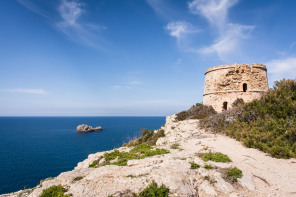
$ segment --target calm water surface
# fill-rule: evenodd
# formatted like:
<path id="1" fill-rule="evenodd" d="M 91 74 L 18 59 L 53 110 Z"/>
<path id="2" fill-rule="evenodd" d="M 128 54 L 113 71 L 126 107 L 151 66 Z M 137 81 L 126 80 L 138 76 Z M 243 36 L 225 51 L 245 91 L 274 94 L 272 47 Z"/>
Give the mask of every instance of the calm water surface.
<path id="1" fill-rule="evenodd" d="M 165 117 L 0 117 L 0 194 L 16 191 L 21 189 L 34 187 L 43 179 L 49 177 L 54 177 L 64 171 L 72 170 L 79 162 L 87 158 L 88 154 L 108 150 L 119 147 L 130 137 L 135 136 L 141 128 L 154 129 L 158 129 L 161 125 L 165 124 Z M 76 127 L 80 124 L 87 124 L 93 126 L 102 126 L 103 132 L 82 133 L 76 133 Z"/>

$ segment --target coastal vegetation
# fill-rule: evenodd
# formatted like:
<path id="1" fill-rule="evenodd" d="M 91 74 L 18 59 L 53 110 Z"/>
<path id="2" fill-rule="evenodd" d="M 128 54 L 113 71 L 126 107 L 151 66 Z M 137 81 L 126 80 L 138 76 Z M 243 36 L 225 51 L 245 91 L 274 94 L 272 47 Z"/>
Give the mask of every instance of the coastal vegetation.
<path id="1" fill-rule="evenodd" d="M 72 182 L 76 182 L 79 181 L 85 177 L 79 176 L 77 177 L 75 177 L 72 181 Z"/>
<path id="2" fill-rule="evenodd" d="M 238 178 L 242 178 L 242 171 L 236 167 L 234 167 L 226 171 L 226 178 L 230 179 L 232 182 L 236 182 Z"/>
<path id="3" fill-rule="evenodd" d="M 200 165 L 194 162 L 189 162 L 191 166 L 191 169 L 195 169 L 200 168 Z"/>
<path id="4" fill-rule="evenodd" d="M 178 121 L 181 121 L 189 119 L 201 119 L 205 118 L 209 116 L 217 113 L 213 108 L 212 106 L 207 106 L 200 103 L 196 103 L 198 104 L 194 105 L 189 109 L 176 114 L 176 118 L 174 118 Z"/>
<path id="5" fill-rule="evenodd" d="M 41 195 L 39 196 L 42 197 L 69 197 L 73 195 L 71 194 L 63 194 L 68 191 L 60 185 L 54 185 L 48 188 L 43 190 Z"/>
<path id="6" fill-rule="evenodd" d="M 150 185 L 141 192 L 140 193 L 139 195 L 134 195 L 137 197 L 168 197 L 169 195 L 169 188 L 167 188 L 163 183 L 162 185 L 158 187 L 157 183 L 153 181 Z"/>
<path id="7" fill-rule="evenodd" d="M 162 149 L 154 148 L 151 146 L 144 144 L 140 144 L 132 149 L 128 152 L 115 150 L 109 153 L 106 153 L 98 159 L 93 161 L 89 166 L 89 167 L 96 168 L 101 166 L 110 165 L 126 166 L 128 161 L 130 160 L 137 159 L 142 159 L 148 157 L 150 157 L 156 155 L 160 155 L 169 153 L 169 151 L 165 149 Z M 103 159 L 105 159 L 101 163 L 99 162 Z"/>
<path id="8" fill-rule="evenodd" d="M 126 191 L 129 193 L 134 197 L 168 197 L 170 192 L 168 187 L 167 187 L 163 184 L 160 186 L 159 187 L 155 181 L 151 181 L 153 182 L 142 191 L 138 194 L 133 192 L 132 194 L 130 190 Z M 121 193 L 120 196 L 127 196 Z M 109 195 L 108 197 L 114 197 L 113 195 Z M 129 196 L 131 195 L 127 195 Z"/>
<path id="9" fill-rule="evenodd" d="M 231 137 L 243 142 L 244 145 L 251 148 L 256 148 L 264 152 L 268 153 L 272 156 L 278 158 L 287 158 L 296 157 L 296 80 L 284 79 L 280 81 L 276 81 L 273 88 L 272 88 L 261 98 L 245 104 L 241 101 L 237 100 L 234 108 L 221 113 L 209 116 L 200 121 L 200 125 L 202 128 L 209 129 L 215 132 L 222 132 Z"/>
<path id="10" fill-rule="evenodd" d="M 205 169 L 209 170 L 213 168 L 212 165 L 208 164 L 205 164 L 204 167 Z"/>
<path id="11" fill-rule="evenodd" d="M 204 161 L 208 161 L 212 160 L 210 161 L 221 162 L 225 163 L 227 162 L 231 162 L 231 160 L 228 156 L 224 154 L 219 152 L 215 153 L 209 152 L 210 153 L 206 153 L 201 156 L 201 157 L 203 160 Z"/>
<path id="12" fill-rule="evenodd" d="M 123 144 L 123 146 L 127 146 L 127 147 L 140 145 L 141 144 L 145 144 L 151 146 L 157 145 L 156 144 L 157 140 L 161 137 L 165 137 L 165 133 L 163 129 L 157 130 L 149 130 L 145 128 L 141 128 L 139 133 L 143 135 L 139 138 L 131 140 L 127 143 Z"/>

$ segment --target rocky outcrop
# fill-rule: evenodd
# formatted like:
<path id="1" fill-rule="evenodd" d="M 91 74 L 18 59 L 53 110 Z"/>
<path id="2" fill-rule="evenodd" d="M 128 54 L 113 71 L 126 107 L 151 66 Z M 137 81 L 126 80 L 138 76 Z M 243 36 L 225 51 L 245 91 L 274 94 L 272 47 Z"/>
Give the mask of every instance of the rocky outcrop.
<path id="1" fill-rule="evenodd" d="M 84 124 L 77 126 L 77 132 L 87 132 L 98 131 L 102 131 L 102 127 L 100 126 L 94 128 L 91 126 L 85 125 L 87 124 Z"/>
<path id="2" fill-rule="evenodd" d="M 261 196 L 295 196 L 296 186 L 295 159 L 285 160 L 272 158 L 257 150 L 244 147 L 241 143 L 225 136 L 206 132 L 198 128 L 199 120 L 188 120 L 177 122 L 174 120 L 175 116 L 168 116 L 165 124 L 162 128 L 165 132 L 166 136 L 158 139 L 156 147 L 170 150 L 170 154 L 158 155 L 138 160 L 129 160 L 126 166 L 107 165 L 96 168 L 89 168 L 89 165 L 95 160 L 99 159 L 106 153 L 110 153 L 111 151 L 100 152 L 89 155 L 87 159 L 81 162 L 71 171 L 65 172 L 54 178 L 46 180 L 39 185 L 30 193 L 26 190 L 6 195 L 7 196 L 22 196 L 39 197 L 43 190 L 51 186 L 60 184 L 64 187 L 68 189 L 68 193 L 72 193 L 74 197 L 94 196 L 99 197 L 106 197 L 110 195 L 115 197 L 124 196 L 132 196 L 132 193 L 138 193 L 148 186 L 154 180 L 158 185 L 165 184 L 170 190 L 170 196 L 183 197 L 189 197 L 197 196 L 202 197 L 215 196 L 224 197 L 228 196 L 235 197 L 242 196 L 246 197 Z M 229 156 L 232 162 L 226 163 L 222 163 L 210 161 L 205 162 L 198 155 L 207 152 L 221 152 Z M 225 178 L 225 170 L 235 166 L 242 170 L 243 176 L 235 182 L 231 182 Z M 201 166 L 197 169 L 191 169 L 190 162 L 195 162 Z M 117 150 L 127 152 L 131 149 L 127 147 L 122 147 Z M 204 166 L 207 164 L 211 165 L 212 169 L 207 170 Z"/>

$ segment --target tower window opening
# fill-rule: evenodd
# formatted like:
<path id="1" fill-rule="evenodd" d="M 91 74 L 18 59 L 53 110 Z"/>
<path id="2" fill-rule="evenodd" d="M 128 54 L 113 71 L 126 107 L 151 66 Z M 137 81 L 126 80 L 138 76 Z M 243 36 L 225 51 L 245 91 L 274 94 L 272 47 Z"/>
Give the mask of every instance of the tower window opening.
<path id="1" fill-rule="evenodd" d="M 223 111 L 227 110 L 227 108 L 228 102 L 223 102 Z"/>
<path id="2" fill-rule="evenodd" d="M 247 90 L 247 84 L 245 82 L 243 85 L 243 92 L 246 92 Z"/>

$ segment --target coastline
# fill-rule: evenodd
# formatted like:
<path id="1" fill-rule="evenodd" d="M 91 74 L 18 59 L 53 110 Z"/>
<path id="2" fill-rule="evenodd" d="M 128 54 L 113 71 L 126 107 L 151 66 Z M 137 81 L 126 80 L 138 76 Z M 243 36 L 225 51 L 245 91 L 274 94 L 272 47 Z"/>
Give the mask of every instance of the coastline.
<path id="1" fill-rule="evenodd" d="M 128 161 L 127 166 L 122 166 L 108 165 L 97 168 L 89 168 L 90 164 L 104 154 L 112 152 L 113 150 L 90 154 L 87 159 L 78 163 L 76 167 L 71 171 L 65 172 L 54 178 L 46 180 L 40 184 L 29 194 L 24 190 L 8 194 L 1 195 L 2 197 L 13 196 L 39 196 L 43 190 L 53 185 L 64 185 L 73 196 L 109 196 L 107 195 L 121 196 L 123 191 L 128 195 L 128 191 L 137 193 L 141 191 L 154 180 L 159 184 L 164 184 L 169 187 L 171 196 L 213 196 L 293 196 L 296 186 L 295 159 L 276 159 L 268 156 L 264 153 L 254 149 L 243 147 L 241 143 L 223 135 L 206 132 L 198 128 L 198 120 L 189 120 L 174 122 L 174 115 L 166 117 L 166 123 L 162 128 L 165 132 L 166 136 L 158 139 L 156 147 L 170 150 L 170 154 L 158 155 L 138 160 L 132 160 Z M 222 163 L 210 161 L 206 162 L 201 159 L 198 154 L 209 152 L 221 152 L 229 156 L 232 162 L 228 163 Z M 243 177 L 233 184 L 224 179 L 222 175 L 224 170 L 236 166 L 243 171 Z M 209 165 L 214 166 L 209 171 L 202 167 L 198 169 L 190 169 L 190 162 L 195 162 L 202 166 Z M 125 147 L 121 147 L 116 150 L 128 152 L 131 148 Z M 175 144 L 179 145 L 176 150 L 171 147 Z M 83 177 L 78 181 L 72 181 L 77 177 Z"/>

